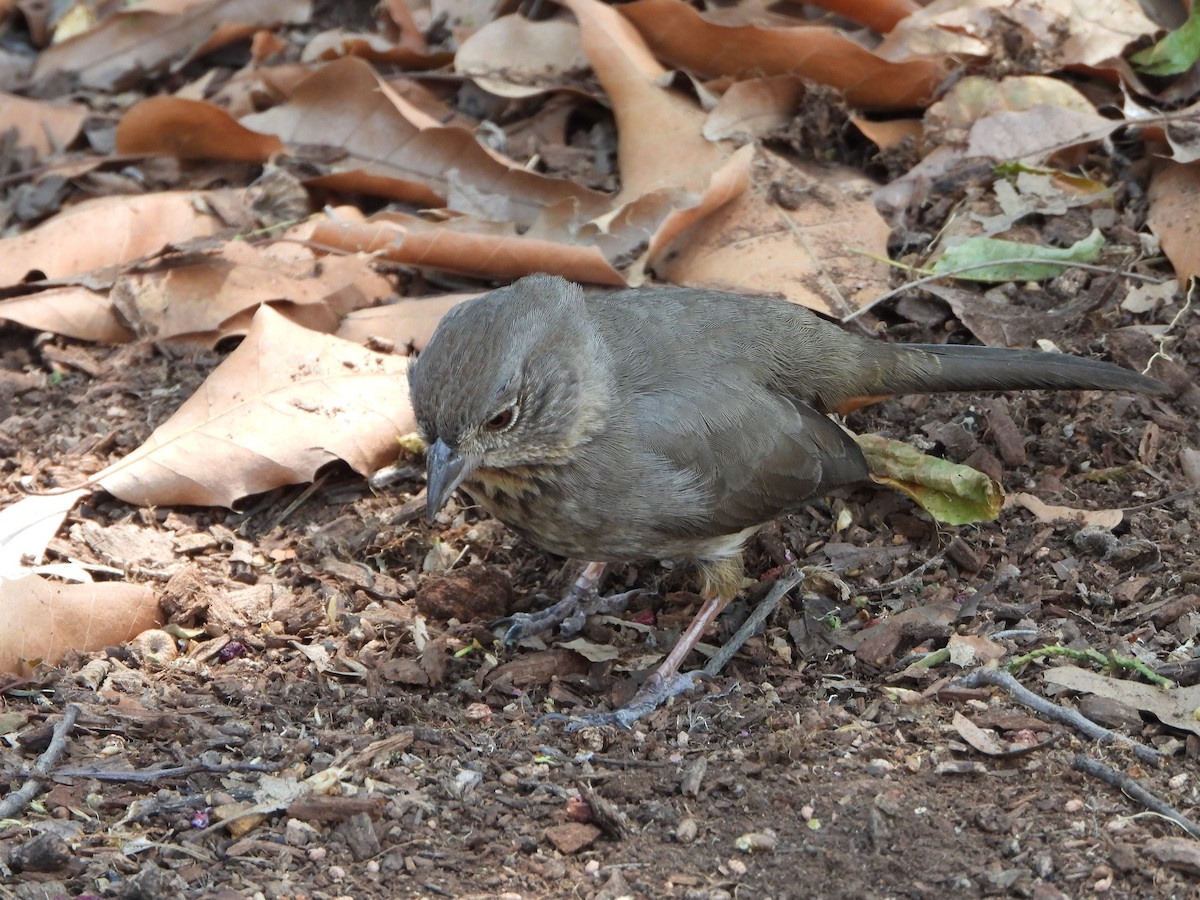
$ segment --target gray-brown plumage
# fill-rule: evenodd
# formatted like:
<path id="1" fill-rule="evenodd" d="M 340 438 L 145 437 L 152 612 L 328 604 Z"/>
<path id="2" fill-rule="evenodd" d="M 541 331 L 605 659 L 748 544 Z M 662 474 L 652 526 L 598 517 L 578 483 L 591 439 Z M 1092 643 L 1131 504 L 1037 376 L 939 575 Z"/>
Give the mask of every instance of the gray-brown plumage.
<path id="1" fill-rule="evenodd" d="M 633 289 L 586 298 L 580 286 L 552 276 L 530 276 L 451 310 L 410 370 L 410 386 L 415 415 L 430 446 L 428 508 L 431 518 L 460 484 L 486 509 L 533 543 L 556 554 L 593 561 L 684 558 L 700 562 L 705 594 L 719 607 L 740 589 L 742 544 L 756 528 L 830 489 L 866 478 L 867 466 L 855 440 L 824 413 L 855 405 L 855 399 L 891 394 L 1036 388 L 1128 390 L 1161 395 L 1166 388 L 1157 381 L 1111 364 L 1067 355 L 962 345 L 901 345 L 856 336 L 787 301 L 684 288 Z"/>

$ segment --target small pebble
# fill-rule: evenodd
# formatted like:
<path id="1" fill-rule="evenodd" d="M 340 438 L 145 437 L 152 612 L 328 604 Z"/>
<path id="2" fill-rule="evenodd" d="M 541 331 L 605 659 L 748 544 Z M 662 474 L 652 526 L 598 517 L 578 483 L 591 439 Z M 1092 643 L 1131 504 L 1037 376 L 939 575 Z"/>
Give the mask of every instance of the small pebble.
<path id="1" fill-rule="evenodd" d="M 698 835 L 698 823 L 694 818 L 687 816 L 680 820 L 675 830 L 675 838 L 681 843 L 687 844 L 693 842 Z"/>

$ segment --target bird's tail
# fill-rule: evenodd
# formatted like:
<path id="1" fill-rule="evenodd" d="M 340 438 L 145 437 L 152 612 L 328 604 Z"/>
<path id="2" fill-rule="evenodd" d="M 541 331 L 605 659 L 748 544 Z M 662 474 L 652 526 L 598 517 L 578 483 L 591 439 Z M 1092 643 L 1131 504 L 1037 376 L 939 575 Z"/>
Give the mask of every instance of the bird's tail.
<path id="1" fill-rule="evenodd" d="M 829 408 L 846 411 L 885 396 L 912 393 L 921 393 L 1019 390 L 1023 389 L 1132 391 L 1152 395 L 1165 395 L 1170 391 L 1162 382 L 1114 364 L 1060 353 L 966 345 L 902 344 L 873 344 L 857 373 L 859 377 L 851 396 L 842 397 Z"/>

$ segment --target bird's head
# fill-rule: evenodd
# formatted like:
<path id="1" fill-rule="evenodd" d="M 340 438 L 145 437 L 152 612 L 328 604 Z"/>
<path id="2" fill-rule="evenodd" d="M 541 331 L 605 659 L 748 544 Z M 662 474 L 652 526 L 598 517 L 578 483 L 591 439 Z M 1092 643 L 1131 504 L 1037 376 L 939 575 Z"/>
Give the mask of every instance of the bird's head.
<path id="1" fill-rule="evenodd" d="M 442 320 L 428 344 L 410 366 L 409 380 L 412 404 L 422 434 L 427 442 L 428 499 L 427 514 L 430 521 L 458 486 L 478 470 L 554 464 L 569 457 L 572 450 L 598 430 L 607 411 L 611 370 L 606 352 L 589 320 L 581 287 L 561 278 L 536 274 L 453 308 Z"/>

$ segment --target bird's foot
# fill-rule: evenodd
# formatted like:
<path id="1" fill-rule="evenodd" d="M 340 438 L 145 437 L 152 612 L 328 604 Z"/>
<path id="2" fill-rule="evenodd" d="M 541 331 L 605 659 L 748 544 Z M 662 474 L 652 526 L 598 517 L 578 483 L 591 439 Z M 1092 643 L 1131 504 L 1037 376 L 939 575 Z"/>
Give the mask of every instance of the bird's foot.
<path id="1" fill-rule="evenodd" d="M 701 669 L 682 673 L 675 673 L 664 678 L 656 673 L 649 678 L 627 704 L 612 712 L 596 712 L 579 715 L 549 714 L 538 721 L 566 721 L 564 730 L 569 733 L 586 727 L 615 725 L 629 731 L 636 722 L 662 705 L 672 698 L 695 688 L 698 682 L 708 677 Z"/>
<path id="2" fill-rule="evenodd" d="M 624 610 L 635 596 L 646 592 L 638 589 L 603 597 L 594 589 L 578 593 L 573 591 L 557 603 L 544 609 L 529 613 L 516 613 L 492 623 L 493 628 L 504 627 L 503 644 L 510 649 L 525 638 L 538 634 L 558 626 L 563 637 L 571 637 L 582 629 L 589 615 L 618 613 Z"/>

